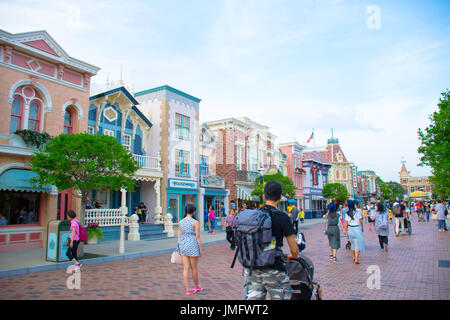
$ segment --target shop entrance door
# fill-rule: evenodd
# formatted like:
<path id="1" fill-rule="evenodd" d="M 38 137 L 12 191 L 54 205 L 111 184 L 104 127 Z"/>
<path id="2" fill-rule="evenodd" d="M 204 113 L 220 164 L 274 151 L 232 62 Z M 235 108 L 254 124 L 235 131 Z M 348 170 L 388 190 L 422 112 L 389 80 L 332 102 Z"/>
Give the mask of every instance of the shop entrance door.
<path id="1" fill-rule="evenodd" d="M 179 222 L 178 217 L 179 219 L 179 196 L 177 195 L 169 194 L 168 197 L 168 213 L 170 213 L 171 214 L 173 218 L 172 221 L 173 223 L 177 223 Z"/>

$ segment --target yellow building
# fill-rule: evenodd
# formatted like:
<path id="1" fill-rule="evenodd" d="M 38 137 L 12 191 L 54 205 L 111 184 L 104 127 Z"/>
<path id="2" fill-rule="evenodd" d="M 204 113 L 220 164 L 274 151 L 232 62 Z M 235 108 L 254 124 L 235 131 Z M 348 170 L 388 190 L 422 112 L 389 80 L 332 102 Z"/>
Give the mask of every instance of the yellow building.
<path id="1" fill-rule="evenodd" d="M 425 193 L 421 198 L 431 198 L 432 194 L 432 184 L 428 177 L 411 177 L 410 172 L 406 169 L 405 162 L 406 161 L 402 161 L 401 171 L 400 169 L 399 176 L 400 184 L 404 187 L 407 192 L 407 197 L 410 197 L 412 193 L 417 191 L 421 191 Z"/>

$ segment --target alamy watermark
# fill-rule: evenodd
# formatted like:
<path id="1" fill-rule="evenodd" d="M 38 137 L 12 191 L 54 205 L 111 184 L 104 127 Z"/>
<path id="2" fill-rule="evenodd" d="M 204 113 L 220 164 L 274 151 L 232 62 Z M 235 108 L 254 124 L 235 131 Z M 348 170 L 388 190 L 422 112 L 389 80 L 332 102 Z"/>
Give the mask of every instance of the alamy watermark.
<path id="1" fill-rule="evenodd" d="M 70 274 L 72 275 L 68 277 L 66 281 L 66 285 L 67 289 L 72 290 L 76 289 L 79 290 L 81 289 L 81 273 L 80 269 L 75 267 L 76 266 L 71 265 L 66 269 L 66 273 Z"/>
<path id="2" fill-rule="evenodd" d="M 377 30 L 381 29 L 381 8 L 375 5 L 369 5 L 366 10 L 367 14 L 369 14 L 369 16 L 366 22 L 368 29 L 373 30 Z"/>
<path id="3" fill-rule="evenodd" d="M 379 266 L 375 265 L 369 265 L 367 269 L 366 273 L 370 274 L 370 275 L 367 280 L 367 288 L 371 290 L 375 289 L 380 291 L 381 287 L 381 271 Z"/>

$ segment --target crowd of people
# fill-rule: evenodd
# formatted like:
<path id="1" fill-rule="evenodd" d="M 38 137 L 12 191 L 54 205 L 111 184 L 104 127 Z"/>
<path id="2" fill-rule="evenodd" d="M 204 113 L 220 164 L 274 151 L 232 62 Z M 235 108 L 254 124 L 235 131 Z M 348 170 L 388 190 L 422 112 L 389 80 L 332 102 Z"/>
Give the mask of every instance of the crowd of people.
<path id="1" fill-rule="evenodd" d="M 348 200 L 345 204 L 339 205 L 333 201 L 328 202 L 327 211 L 323 217 L 327 222 L 327 227 L 324 232 L 328 238 L 330 261 L 336 263 L 338 251 L 341 247 L 341 232 L 347 240 L 346 249 L 350 249 L 354 264 L 359 264 L 360 254 L 366 251 L 366 245 L 364 235 L 365 222 L 370 231 L 374 230 L 378 238 L 380 249 L 388 253 L 389 237 L 389 225 L 394 223 L 394 232 L 396 236 L 405 235 L 405 228 L 410 228 L 410 219 L 417 214 L 418 223 L 437 219 L 439 232 L 447 231 L 447 224 L 446 219 L 450 203 L 446 203 L 440 200 L 423 202 L 419 201 L 411 203 L 397 200 L 391 203 L 376 202 L 363 204 L 354 200 Z M 267 183 L 264 189 L 264 205 L 259 206 L 259 210 L 270 212 L 271 222 L 272 246 L 281 250 L 283 246 L 283 239 L 286 239 L 290 253 L 288 256 L 277 255 L 272 265 L 256 269 L 244 267 L 244 285 L 243 298 L 247 300 L 258 299 L 265 299 L 268 292 L 273 299 L 290 299 L 292 292 L 285 262 L 299 259 L 299 255 L 304 246 L 304 235 L 300 233 L 299 222 L 304 224 L 305 214 L 304 210 L 298 210 L 295 204 L 289 205 L 286 212 L 279 210 L 278 206 L 281 199 L 282 189 L 280 184 L 272 181 Z M 197 219 L 197 208 L 192 204 L 188 203 L 185 208 L 185 214 L 179 225 L 177 250 L 182 257 L 183 271 L 183 279 L 187 296 L 203 290 L 199 283 L 198 266 L 199 259 L 202 255 L 202 245 L 200 235 L 200 225 Z M 241 212 L 247 209 L 245 204 L 239 210 L 234 200 L 231 200 L 229 210 L 227 215 L 223 201 L 220 205 L 218 217 L 222 224 L 222 231 L 226 231 L 226 240 L 230 243 L 230 250 L 239 250 L 236 238 L 236 224 Z M 71 239 L 67 254 L 77 269 L 81 266 L 76 255 L 76 250 L 79 240 L 76 216 L 74 212 L 70 210 L 69 215 L 71 222 Z M 216 219 L 216 214 L 213 205 L 209 207 L 204 213 L 205 230 L 214 234 Z M 142 202 L 133 212 L 139 215 L 141 224 L 146 220 L 147 207 Z M 189 284 L 190 275 L 194 283 L 193 289 Z"/>

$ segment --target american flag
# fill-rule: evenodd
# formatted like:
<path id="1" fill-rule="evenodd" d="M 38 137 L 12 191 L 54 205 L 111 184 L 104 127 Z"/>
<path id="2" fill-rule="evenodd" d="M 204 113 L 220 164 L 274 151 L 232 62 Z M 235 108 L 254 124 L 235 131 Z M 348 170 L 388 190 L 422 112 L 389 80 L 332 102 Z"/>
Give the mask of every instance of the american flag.
<path id="1" fill-rule="evenodd" d="M 314 130 L 311 135 L 307 141 L 308 144 L 312 138 L 313 140 L 314 134 Z"/>

